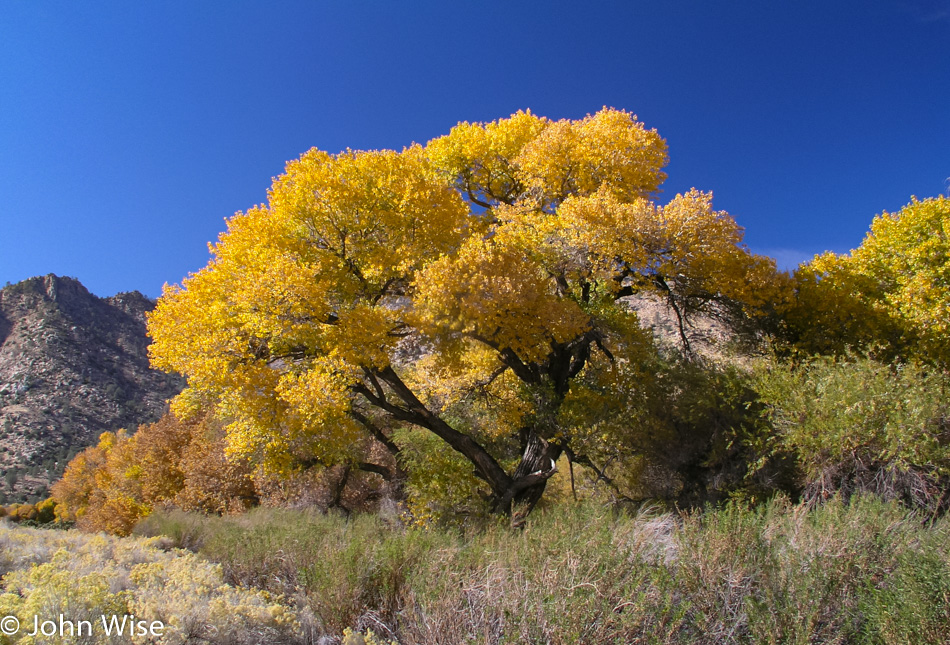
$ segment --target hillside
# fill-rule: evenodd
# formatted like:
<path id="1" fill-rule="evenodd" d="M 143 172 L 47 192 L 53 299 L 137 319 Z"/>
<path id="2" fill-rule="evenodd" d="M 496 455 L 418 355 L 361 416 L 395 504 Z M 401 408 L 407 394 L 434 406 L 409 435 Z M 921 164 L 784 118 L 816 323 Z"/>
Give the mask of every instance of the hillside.
<path id="1" fill-rule="evenodd" d="M 0 289 L 0 477 L 0 503 L 18 501 L 44 494 L 49 482 L 59 476 L 68 457 L 96 440 L 100 432 L 133 427 L 160 417 L 168 398 L 181 389 L 181 379 L 149 369 L 144 316 L 155 303 L 138 292 L 122 293 L 109 298 L 98 298 L 75 279 L 49 275 L 29 279 Z"/>

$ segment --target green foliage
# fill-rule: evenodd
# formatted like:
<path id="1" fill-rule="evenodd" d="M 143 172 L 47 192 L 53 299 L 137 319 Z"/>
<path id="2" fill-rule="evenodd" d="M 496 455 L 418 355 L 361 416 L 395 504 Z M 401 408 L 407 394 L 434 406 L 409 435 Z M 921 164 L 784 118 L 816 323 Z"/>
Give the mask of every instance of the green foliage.
<path id="1" fill-rule="evenodd" d="M 688 361 L 675 351 L 658 354 L 643 353 L 635 363 L 620 358 L 615 362 L 592 360 L 587 370 L 576 379 L 554 424 L 561 430 L 557 440 L 568 446 L 573 464 L 564 457 L 557 464 L 558 471 L 548 482 L 548 493 L 565 499 L 664 500 L 688 507 L 737 496 L 765 496 L 777 490 L 794 490 L 794 478 L 789 467 L 772 460 L 751 477 L 747 466 L 755 457 L 754 445 L 770 432 L 750 376 L 738 367 L 696 359 Z M 485 521 L 489 506 L 485 503 L 486 487 L 467 461 L 431 433 L 411 428 L 400 428 L 392 435 L 400 448 L 399 459 L 407 475 L 405 486 L 409 516 L 421 525 L 432 522 L 442 526 L 479 525 Z M 460 416 L 451 420 L 456 427 L 474 428 L 479 421 L 468 419 L 459 405 Z M 468 405 L 471 415 L 477 404 Z"/>
<path id="2" fill-rule="evenodd" d="M 581 428 L 573 438 L 574 446 L 603 466 L 594 478 L 608 477 L 619 497 L 637 500 L 672 500 L 683 506 L 694 506 L 723 499 L 746 489 L 751 496 L 762 488 L 786 488 L 787 476 L 769 464 L 769 475 L 774 481 L 770 484 L 748 477 L 747 464 L 752 457 L 751 444 L 768 431 L 749 374 L 735 366 L 700 360 L 686 360 L 674 351 L 642 361 L 637 370 L 630 370 L 628 365 L 606 366 L 615 375 L 620 387 L 605 389 L 598 384 L 601 377 L 594 369 L 578 379 L 578 386 L 565 405 L 565 416 L 570 415 L 568 424 Z M 601 441 L 604 434 L 618 437 L 617 444 Z M 598 416 L 606 408 L 610 412 L 603 417 Z"/>
<path id="3" fill-rule="evenodd" d="M 49 525 L 56 521 L 55 510 L 55 501 L 51 498 L 31 503 L 14 504 L 7 508 L 3 508 L 1 516 L 5 516 L 11 521 L 27 526 L 36 526 Z"/>
<path id="4" fill-rule="evenodd" d="M 914 364 L 885 364 L 866 358 L 839 360 L 817 358 L 800 364 L 770 363 L 756 371 L 756 386 L 765 404 L 775 431 L 763 447 L 765 454 L 790 454 L 802 468 L 807 497 L 823 499 L 840 490 L 847 494 L 859 489 L 871 490 L 929 508 L 939 506 L 950 470 L 950 411 L 947 403 L 948 377 L 934 369 Z"/>
<path id="5" fill-rule="evenodd" d="M 875 644 L 906 642 L 937 645 L 947 642 L 947 627 L 950 623 L 950 562 L 935 549 L 919 553 L 903 553 L 897 560 L 895 568 L 886 578 L 872 581 L 862 596 L 860 611 L 867 619 L 860 631 L 866 642 Z"/>
<path id="6" fill-rule="evenodd" d="M 421 525 L 433 522 L 441 525 L 458 523 L 467 519 L 484 518 L 488 510 L 487 504 L 479 502 L 478 490 L 482 483 L 475 474 L 469 462 L 431 433 L 412 428 L 403 428 L 394 433 L 394 439 L 400 447 L 399 458 L 407 474 L 405 486 L 408 510 L 413 521 Z"/>

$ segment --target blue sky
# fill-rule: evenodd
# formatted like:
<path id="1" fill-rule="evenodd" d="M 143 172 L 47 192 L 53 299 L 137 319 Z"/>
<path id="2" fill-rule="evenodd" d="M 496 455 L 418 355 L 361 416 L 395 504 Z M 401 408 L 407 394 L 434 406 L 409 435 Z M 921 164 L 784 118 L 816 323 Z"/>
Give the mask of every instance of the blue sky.
<path id="1" fill-rule="evenodd" d="M 810 1 L 771 3 L 750 1 L 482 2 L 407 1 L 269 2 L 62 2 L 3 0 L 0 7 L 0 284 L 48 273 L 77 277 L 100 297 L 137 289 L 152 297 L 208 262 L 207 244 L 225 227 L 224 218 L 266 200 L 266 189 L 286 163 L 314 145 L 325 150 L 395 148 L 440 136 L 460 121 L 490 121 L 525 108 L 551 118 L 579 118 L 606 105 L 630 111 L 667 139 L 671 158 L 661 203 L 692 187 L 714 192 L 716 208 L 728 211 L 745 227 L 748 245 L 790 266 L 822 250 L 846 251 L 860 243 L 874 214 L 900 209 L 914 195 L 922 198 L 947 192 L 950 175 L 950 0 Z"/>

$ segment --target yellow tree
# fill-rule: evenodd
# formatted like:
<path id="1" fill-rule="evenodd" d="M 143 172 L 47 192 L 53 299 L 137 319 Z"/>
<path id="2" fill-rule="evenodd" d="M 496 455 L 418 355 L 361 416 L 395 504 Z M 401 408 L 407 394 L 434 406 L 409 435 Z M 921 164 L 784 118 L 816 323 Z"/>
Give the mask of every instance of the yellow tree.
<path id="1" fill-rule="evenodd" d="M 596 395 L 621 400 L 627 383 L 646 377 L 637 367 L 651 343 L 620 298 L 648 290 L 663 296 L 686 325 L 690 315 L 715 308 L 746 318 L 759 315 L 776 276 L 772 262 L 748 253 L 734 219 L 712 209 L 710 196 L 693 190 L 661 207 L 650 201 L 665 177 L 666 142 L 627 113 L 607 108 L 581 120 L 552 121 L 524 111 L 492 123 L 462 123 L 445 136 L 401 151 L 344 152 L 333 156 L 314 149 L 292 162 L 270 188 L 268 203 L 232 217 L 208 267 L 167 289 L 149 320 L 154 365 L 187 375 L 189 387 L 175 404 L 182 414 L 195 401 L 213 401 L 228 425 L 230 448 L 279 468 L 301 463 L 350 463 L 391 478 L 397 474 L 363 458 L 374 440 L 395 453 L 392 428 L 411 426 L 434 434 L 471 463 L 497 512 L 534 507 L 562 452 L 592 463 L 579 449 L 592 443 L 590 428 L 577 403 Z M 617 442 L 618 437 L 605 430 L 596 441 Z"/>
<path id="2" fill-rule="evenodd" d="M 860 246 L 848 254 L 827 253 L 819 256 L 796 272 L 797 302 L 788 317 L 794 339 L 801 348 L 813 352 L 840 352 L 849 347 L 855 349 L 876 348 L 892 355 L 915 356 L 945 365 L 950 364 L 950 213 L 950 198 L 938 197 L 921 201 L 916 199 L 896 213 L 883 213 L 873 220 L 869 232 Z"/>
<path id="3" fill-rule="evenodd" d="M 875 306 L 896 318 L 917 341 L 922 355 L 945 364 L 950 362 L 950 258 L 950 198 L 939 197 L 920 201 L 915 199 L 897 213 L 884 213 L 874 219 L 870 231 L 861 245 L 852 255 L 858 273 L 874 280 L 878 285 L 880 296 Z"/>

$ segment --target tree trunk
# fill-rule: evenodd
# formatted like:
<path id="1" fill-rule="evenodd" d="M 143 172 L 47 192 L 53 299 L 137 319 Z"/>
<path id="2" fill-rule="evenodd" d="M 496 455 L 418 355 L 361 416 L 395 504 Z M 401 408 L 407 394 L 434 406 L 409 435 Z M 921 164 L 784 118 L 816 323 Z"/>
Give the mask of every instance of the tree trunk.
<path id="1" fill-rule="evenodd" d="M 330 493 L 330 499 L 328 504 L 328 508 L 338 508 L 344 512 L 348 517 L 350 510 L 343 505 L 342 498 L 344 491 L 348 482 L 351 469 L 350 464 L 346 464 L 341 467 L 341 474 L 339 478 L 331 484 Z"/>
<path id="2" fill-rule="evenodd" d="M 522 458 L 511 479 L 511 485 L 498 497 L 494 508 L 496 512 L 509 514 L 513 527 L 520 528 L 543 494 L 548 480 L 556 471 L 556 462 L 561 452 L 561 446 L 547 442 L 532 429 L 527 432 L 527 439 Z"/>

